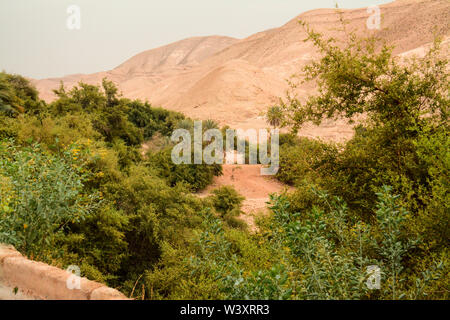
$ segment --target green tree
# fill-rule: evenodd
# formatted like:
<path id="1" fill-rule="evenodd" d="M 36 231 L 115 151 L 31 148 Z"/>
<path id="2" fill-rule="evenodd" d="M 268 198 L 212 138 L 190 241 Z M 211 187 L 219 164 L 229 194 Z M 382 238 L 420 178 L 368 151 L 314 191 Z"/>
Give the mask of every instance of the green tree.
<path id="1" fill-rule="evenodd" d="M 349 34 L 349 41 L 342 46 L 333 39 L 324 39 L 322 35 L 311 30 L 306 24 L 302 23 L 308 31 L 308 40 L 312 41 L 323 57 L 303 69 L 306 81 L 315 81 L 319 87 L 319 95 L 311 96 L 304 104 L 291 94 L 280 105 L 287 119 L 287 124 L 296 129 L 308 121 L 318 124 L 325 118 L 345 117 L 351 121 L 354 116 L 363 114 L 376 126 L 388 126 L 398 134 L 415 134 L 433 120 L 434 126 L 447 125 L 450 99 L 448 92 L 450 87 L 446 68 L 448 60 L 439 56 L 440 42 L 437 38 L 433 46 L 423 58 L 416 58 L 404 63 L 392 53 L 393 48 L 383 44 L 380 49 L 378 40 L 373 37 L 359 39 L 353 34 Z"/>
<path id="2" fill-rule="evenodd" d="M 0 73 L 0 111 L 10 116 L 16 116 L 20 112 L 24 111 L 17 103 L 17 99 L 14 92 L 13 88 L 9 82 L 5 73 Z"/>
<path id="3" fill-rule="evenodd" d="M 269 108 L 266 115 L 267 121 L 267 123 L 274 127 L 275 128 L 280 126 L 282 122 L 283 116 L 283 111 L 281 107 L 279 106 L 273 106 Z"/>
<path id="4" fill-rule="evenodd" d="M 218 123 L 213 120 L 209 119 L 204 121 L 203 121 L 202 125 L 204 130 L 215 129 L 219 129 L 219 127 Z"/>

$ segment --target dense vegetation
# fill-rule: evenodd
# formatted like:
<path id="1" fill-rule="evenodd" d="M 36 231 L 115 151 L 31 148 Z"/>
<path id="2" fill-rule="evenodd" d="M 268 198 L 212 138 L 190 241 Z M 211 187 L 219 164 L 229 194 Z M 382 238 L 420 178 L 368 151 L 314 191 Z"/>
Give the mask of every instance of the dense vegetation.
<path id="1" fill-rule="evenodd" d="M 293 132 L 280 137 L 280 169 L 276 178 L 296 188 L 292 193 L 270 196 L 271 215 L 258 218 L 258 232 L 250 233 L 237 217 L 243 198 L 231 187 L 216 189 L 211 196 L 201 199 L 192 193 L 206 187 L 221 170 L 220 165 L 176 165 L 172 163 L 170 135 L 175 128 L 193 129 L 192 121 L 179 114 L 121 97 L 112 83 L 104 79 L 101 87 L 81 83 L 69 91 L 62 86 L 56 91 L 57 99 L 49 105 L 39 99 L 36 91 L 23 77 L 0 73 L 0 242 L 11 243 L 29 257 L 59 266 L 79 265 L 83 275 L 117 288 L 133 298 L 164 299 L 449 299 L 449 131 L 448 123 L 449 89 L 447 61 L 439 57 L 438 42 L 424 58 L 400 63 L 388 46 L 379 47 L 373 39 L 361 41 L 351 35 L 346 45 L 336 44 L 309 30 L 310 38 L 324 56 L 304 70 L 305 80 L 316 81 L 321 91 L 303 103 L 291 94 L 281 104 L 268 110 L 270 126 L 288 126 Z M 306 122 L 320 123 L 323 117 L 359 120 L 354 137 L 343 145 L 297 137 L 296 130 Z M 376 265 L 381 269 L 381 286 L 378 291 L 365 285 L 368 278 L 367 267 Z M 214 121 L 206 121 L 203 129 L 218 128 Z"/>
<path id="2" fill-rule="evenodd" d="M 177 113 L 153 107 L 146 103 L 121 98 L 112 82 L 104 80 L 101 87 L 81 83 L 67 93 L 63 86 L 55 91 L 57 98 L 51 105 L 39 100 L 36 90 L 23 77 L 1 73 L 0 158 L 1 199 L 0 210 L 0 241 L 12 244 L 29 257 L 64 267 L 70 264 L 79 265 L 84 275 L 92 279 L 104 282 L 129 294 L 140 278 L 139 296 L 150 296 L 151 288 L 147 288 L 142 276 L 156 267 L 168 247 L 187 249 L 194 232 L 202 223 L 199 214 L 210 199 L 201 200 L 190 194 L 210 184 L 213 177 L 222 173 L 219 165 L 173 165 L 170 156 L 171 143 L 169 137 L 174 128 L 192 121 Z M 148 153 L 142 154 L 142 143 L 148 141 Z"/>
<path id="3" fill-rule="evenodd" d="M 358 288 L 358 280 L 364 275 L 360 272 L 370 264 L 379 266 L 384 272 L 382 276 L 382 289 L 374 296 L 385 298 L 424 298 L 426 294 L 434 298 L 448 298 L 449 252 L 450 231 L 449 190 L 450 147 L 448 114 L 450 104 L 447 60 L 440 55 L 439 38 L 423 58 L 400 59 L 392 55 L 392 48 L 382 45 L 373 38 L 359 40 L 353 34 L 349 34 L 349 42 L 344 45 L 325 38 L 309 29 L 309 38 L 323 55 L 321 59 L 307 66 L 303 71 L 303 80 L 317 82 L 320 93 L 303 102 L 291 94 L 281 104 L 282 114 L 277 121 L 292 129 L 292 133 L 281 138 L 279 180 L 297 187 L 289 197 L 276 199 L 275 214 L 288 216 L 279 222 L 292 239 L 287 240 L 288 247 L 304 255 L 311 255 L 310 266 L 316 275 L 311 284 L 322 298 L 359 297 L 365 293 Z M 334 119 L 340 117 L 357 122 L 354 137 L 344 144 L 333 144 L 296 137 L 295 132 L 306 122 L 320 123 L 324 118 Z M 351 286 L 339 293 L 338 283 L 344 283 Z M 319 263 L 331 259 L 333 265 Z"/>

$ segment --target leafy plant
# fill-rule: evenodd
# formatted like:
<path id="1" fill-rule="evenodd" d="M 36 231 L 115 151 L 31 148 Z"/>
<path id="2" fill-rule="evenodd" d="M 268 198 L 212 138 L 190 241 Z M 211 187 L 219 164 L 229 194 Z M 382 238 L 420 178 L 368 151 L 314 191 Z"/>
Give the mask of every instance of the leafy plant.
<path id="1" fill-rule="evenodd" d="M 39 256 L 51 249 L 58 234 L 62 233 L 68 224 L 81 221 L 88 216 L 97 200 L 96 194 L 83 194 L 83 183 L 89 175 L 85 170 L 81 157 L 87 155 L 75 145 L 62 152 L 61 157 L 54 156 L 42 150 L 38 143 L 26 148 L 18 148 L 10 141 L 2 141 L 0 145 L 0 174 L 7 183 L 6 187 L 2 187 L 1 199 L 3 204 L 0 209 L 2 237 L 0 241 L 12 244 L 19 250 L 30 256 Z"/>

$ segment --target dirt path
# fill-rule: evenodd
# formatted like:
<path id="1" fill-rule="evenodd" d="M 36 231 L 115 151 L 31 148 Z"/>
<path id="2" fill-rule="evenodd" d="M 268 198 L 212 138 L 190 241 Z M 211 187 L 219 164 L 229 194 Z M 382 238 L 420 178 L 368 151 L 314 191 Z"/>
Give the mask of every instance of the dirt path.
<path id="1" fill-rule="evenodd" d="M 213 183 L 202 192 L 198 196 L 206 196 L 210 194 L 212 190 L 225 185 L 232 185 L 240 194 L 246 198 L 242 207 L 243 214 L 239 218 L 243 220 L 249 225 L 250 231 L 255 231 L 256 227 L 254 219 L 256 215 L 267 213 L 267 207 L 266 202 L 269 201 L 269 195 L 272 193 L 278 193 L 288 188 L 271 176 L 262 176 L 260 173 L 261 165 L 223 165 L 223 175 L 215 178 Z"/>

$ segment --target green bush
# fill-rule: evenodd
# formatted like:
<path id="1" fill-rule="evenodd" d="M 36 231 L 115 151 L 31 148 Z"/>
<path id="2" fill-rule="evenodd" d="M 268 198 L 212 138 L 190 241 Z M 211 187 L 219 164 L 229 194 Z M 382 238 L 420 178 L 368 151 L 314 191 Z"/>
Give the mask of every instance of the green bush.
<path id="1" fill-rule="evenodd" d="M 337 155 L 337 147 L 332 144 L 306 138 L 298 138 L 294 140 L 292 138 L 283 143 L 280 148 L 280 167 L 276 176 L 279 180 L 287 184 L 293 185 L 297 185 L 306 179 L 313 183 L 319 176 L 321 171 L 328 170 L 334 166 L 334 161 Z"/>
<path id="2" fill-rule="evenodd" d="M 89 174 L 85 170 L 83 163 L 77 160 L 77 152 L 84 152 L 84 150 L 78 150 L 76 145 L 72 145 L 58 157 L 45 152 L 36 144 L 26 148 L 19 148 L 7 141 L 2 141 L 0 145 L 0 174 L 6 183 L 2 188 L 1 198 L 4 203 L 0 210 L 2 236 L 0 241 L 12 244 L 19 250 L 30 256 L 38 256 L 42 255 L 52 248 L 57 235 L 63 232 L 65 227 L 69 224 L 84 220 L 90 213 L 97 198 L 95 194 L 84 194 L 83 183 L 87 179 Z"/>
<path id="3" fill-rule="evenodd" d="M 223 216 L 230 213 L 234 212 L 238 214 L 243 201 L 245 198 L 240 195 L 232 186 L 223 186 L 212 191 L 213 195 L 212 197 L 213 205 L 218 212 Z"/>
<path id="4" fill-rule="evenodd" d="M 212 183 L 214 177 L 222 174 L 222 166 L 217 164 L 210 165 L 204 164 L 176 164 L 172 162 L 171 153 L 172 150 L 169 146 L 163 149 L 155 152 L 148 152 L 146 162 L 150 168 L 156 169 L 159 176 L 165 179 L 170 186 L 174 186 L 181 183 L 187 186 L 191 191 L 198 191 L 203 189 L 207 186 Z"/>

